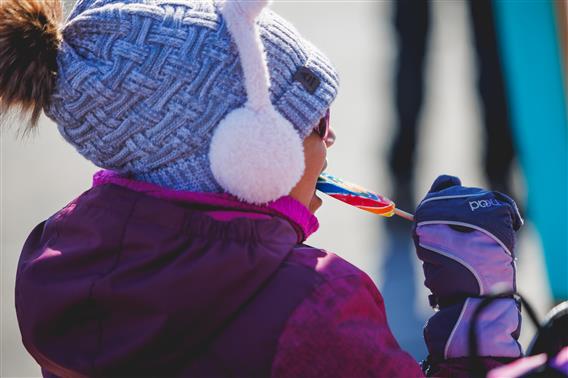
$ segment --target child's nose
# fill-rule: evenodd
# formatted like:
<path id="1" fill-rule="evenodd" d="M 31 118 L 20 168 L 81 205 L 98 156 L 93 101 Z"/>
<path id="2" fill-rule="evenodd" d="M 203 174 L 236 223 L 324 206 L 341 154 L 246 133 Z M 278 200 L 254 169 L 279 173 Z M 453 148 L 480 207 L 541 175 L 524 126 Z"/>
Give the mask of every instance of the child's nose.
<path id="1" fill-rule="evenodd" d="M 336 135 L 332 128 L 330 128 L 328 132 L 328 134 L 324 142 L 325 142 L 327 148 L 329 148 L 335 143 Z"/>

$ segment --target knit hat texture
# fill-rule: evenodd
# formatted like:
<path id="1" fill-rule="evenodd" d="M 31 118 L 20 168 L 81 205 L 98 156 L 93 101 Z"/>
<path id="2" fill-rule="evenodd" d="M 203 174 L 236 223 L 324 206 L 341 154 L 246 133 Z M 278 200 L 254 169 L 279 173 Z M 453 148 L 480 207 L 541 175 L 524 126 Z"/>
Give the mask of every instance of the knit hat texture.
<path id="1" fill-rule="evenodd" d="M 100 167 L 113 170 L 140 180 L 179 190 L 214 192 L 224 191 L 212 174 L 208 153 L 212 137 L 217 126 L 229 112 L 242 106 L 247 99 L 239 53 L 217 4 L 211 1 L 167 0 L 79 0 L 63 29 L 63 40 L 58 59 L 58 76 L 55 92 L 46 114 L 57 123 L 60 133 L 85 157 Z M 276 111 L 291 123 L 302 139 L 308 136 L 335 98 L 338 87 L 337 74 L 327 59 L 310 43 L 302 38 L 291 25 L 270 10 L 263 10 L 257 21 L 270 75 L 270 100 Z M 306 68 L 320 83 L 311 88 L 296 77 Z"/>

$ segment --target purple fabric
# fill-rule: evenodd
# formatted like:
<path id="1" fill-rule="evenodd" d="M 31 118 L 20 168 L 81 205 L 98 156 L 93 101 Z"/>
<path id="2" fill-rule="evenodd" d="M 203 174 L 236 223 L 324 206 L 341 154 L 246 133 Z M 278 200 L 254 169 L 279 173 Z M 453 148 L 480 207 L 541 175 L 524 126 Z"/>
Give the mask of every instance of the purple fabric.
<path id="1" fill-rule="evenodd" d="M 93 177 L 93 186 L 97 186 L 107 184 L 113 184 L 128 188 L 132 190 L 150 195 L 157 198 L 196 204 L 204 204 L 221 208 L 236 210 L 250 211 L 256 213 L 263 213 L 272 215 L 276 214 L 284 217 L 292 223 L 299 233 L 299 241 L 304 241 L 312 234 L 317 231 L 319 224 L 317 218 L 303 205 L 293 198 L 289 196 L 282 197 L 263 206 L 256 206 L 239 201 L 234 197 L 228 194 L 212 193 L 201 193 L 173 190 L 148 183 L 131 179 L 109 170 L 100 170 Z"/>
<path id="2" fill-rule="evenodd" d="M 216 220 L 223 221 L 230 221 L 238 218 L 259 219 L 270 219 L 270 216 L 263 214 L 250 213 L 246 213 L 242 211 L 228 211 L 217 210 L 213 211 L 209 211 L 205 213 L 211 217 Z"/>
<path id="3" fill-rule="evenodd" d="M 553 359 L 551 363 L 551 364 L 556 370 L 560 371 L 567 376 L 568 376 L 568 346 L 565 346 Z"/>
<path id="4" fill-rule="evenodd" d="M 274 360 L 272 376 L 279 377 L 420 377 L 424 375 L 415 360 L 407 353 L 400 349 L 388 326 L 382 297 L 369 277 L 358 269 L 335 255 L 308 248 L 297 248 L 289 259 L 314 267 L 323 281 L 291 316 L 279 340 L 278 352 Z"/>
<path id="5" fill-rule="evenodd" d="M 461 302 L 443 308 L 436 312 L 429 320 L 424 330 L 424 336 L 431 358 L 437 361 L 469 356 L 469 330 L 473 313 L 481 299 L 475 298 L 467 298 Z M 514 299 L 501 299 L 496 301 L 483 311 L 477 321 L 477 337 L 480 356 L 503 357 L 519 357 L 522 353 L 521 347 L 517 341 L 520 324 L 519 312 Z"/>
<path id="6" fill-rule="evenodd" d="M 222 223 L 210 217 L 211 206 L 197 207 L 192 203 L 164 200 L 108 183 L 95 186 L 33 231 L 25 245 L 19 263 L 16 287 L 16 307 L 24 345 L 42 367 L 44 375 L 71 376 L 215 376 L 236 377 L 308 375 L 315 369 L 329 376 L 369 372 L 374 376 L 390 376 L 396 371 L 420 375 L 419 366 L 397 344 L 389 330 L 381 297 L 371 280 L 362 272 L 338 257 L 304 245 L 296 245 L 297 235 L 290 223 L 276 216 L 265 219 L 238 218 Z M 320 352 L 310 356 L 299 348 L 315 345 Z"/>
<path id="7" fill-rule="evenodd" d="M 477 334 L 480 356 L 507 357 L 519 357 L 523 354 L 520 346 L 516 339 L 512 336 L 519 327 L 518 308 L 514 299 L 500 299 L 491 304 L 488 308 L 483 311 L 479 317 L 477 323 Z M 468 334 L 473 313 L 481 300 L 477 298 L 467 298 L 464 304 L 460 315 L 445 346 L 444 355 L 444 359 L 460 357 L 464 357 L 469 355 L 469 338 Z"/>
<path id="8" fill-rule="evenodd" d="M 323 280 L 321 276 L 314 271 L 314 267 L 317 263 L 317 258 L 308 261 L 300 256 L 307 249 L 320 258 L 327 255 L 321 251 L 309 248 L 296 247 L 281 264 L 279 268 L 263 286 L 252 300 L 242 307 L 235 318 L 224 327 L 222 331 L 203 344 L 197 358 L 182 372 L 181 376 L 192 377 L 245 377 L 270 376 L 274 359 L 278 353 L 280 336 L 284 331 L 289 317 Z"/>
<path id="9" fill-rule="evenodd" d="M 102 185 L 88 191 L 62 212 L 36 227 L 25 244 L 18 267 L 16 287 L 16 308 L 24 345 L 44 369 L 58 375 L 180 375 L 204 350 L 204 345 L 242 313 L 242 306 L 258 295 L 259 290 L 270 282 L 296 244 L 297 234 L 287 221 L 277 217 L 266 220 L 239 219 L 231 222 L 219 222 L 188 206 L 155 198 L 113 185 Z M 270 363 L 256 363 L 257 367 L 268 374 Z M 282 309 L 276 296 L 273 305 L 275 313 Z M 242 339 L 248 337 L 249 328 L 243 327 L 240 334 Z M 278 332 L 270 334 L 275 345 Z M 257 321 L 260 314 L 254 313 Z"/>
<path id="10" fill-rule="evenodd" d="M 479 293 L 479 285 L 478 281 L 468 268 L 456 260 L 425 248 L 418 248 L 416 252 L 420 260 L 423 261 L 423 269 L 425 278 L 424 285 L 437 295 L 436 301 L 440 300 L 441 302 L 436 303 L 440 308 L 455 304 L 454 298 L 459 298 L 460 303 L 463 302 L 463 298 L 469 296 L 477 296 Z M 448 305 L 442 301 L 445 298 L 450 298 Z M 448 286 L 448 282 L 453 283 Z"/>
<path id="11" fill-rule="evenodd" d="M 466 267 L 475 278 L 479 287 L 479 292 L 469 293 L 471 295 L 482 295 L 489 294 L 493 288 L 498 287 L 502 290 L 514 291 L 514 278 L 513 257 L 506 253 L 500 245 L 492 238 L 480 231 L 462 232 L 456 230 L 445 224 L 425 224 L 417 223 L 416 234 L 419 240 L 419 246 L 451 259 Z M 430 289 L 438 295 L 443 296 L 443 292 L 454 285 L 447 285 L 448 282 L 455 282 L 459 285 L 459 280 L 454 281 L 445 279 L 445 282 L 432 283 L 436 287 Z"/>
<path id="12" fill-rule="evenodd" d="M 428 321 L 424 329 L 424 339 L 429 351 L 429 357 L 434 361 L 442 361 L 446 360 L 445 352 L 447 344 L 459 318 L 463 307 L 463 302 L 449 306 L 448 306 L 436 312 Z"/>

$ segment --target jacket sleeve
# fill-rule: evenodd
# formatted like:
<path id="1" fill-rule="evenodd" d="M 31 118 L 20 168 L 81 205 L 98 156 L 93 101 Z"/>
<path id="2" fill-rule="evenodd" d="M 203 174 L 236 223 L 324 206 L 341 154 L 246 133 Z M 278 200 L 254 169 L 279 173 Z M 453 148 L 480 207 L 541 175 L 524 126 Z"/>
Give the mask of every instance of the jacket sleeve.
<path id="1" fill-rule="evenodd" d="M 382 297 L 370 278 L 364 274 L 360 273 L 333 279 L 323 283 L 294 311 L 280 337 L 271 375 L 278 377 L 422 377 L 423 374 L 417 362 L 399 347 L 388 326 Z"/>

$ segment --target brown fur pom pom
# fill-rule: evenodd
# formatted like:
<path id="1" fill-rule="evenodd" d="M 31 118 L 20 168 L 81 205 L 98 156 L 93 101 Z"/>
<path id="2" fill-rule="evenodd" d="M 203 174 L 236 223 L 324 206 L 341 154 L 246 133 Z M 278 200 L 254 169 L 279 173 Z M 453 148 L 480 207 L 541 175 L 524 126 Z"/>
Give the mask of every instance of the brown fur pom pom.
<path id="1" fill-rule="evenodd" d="M 4 113 L 10 108 L 19 106 L 23 113 L 31 112 L 30 125 L 35 126 L 43 108 L 48 105 L 54 88 L 57 68 L 56 58 L 61 39 L 59 24 L 62 16 L 62 9 L 60 0 L 0 0 L 0 112 Z"/>

